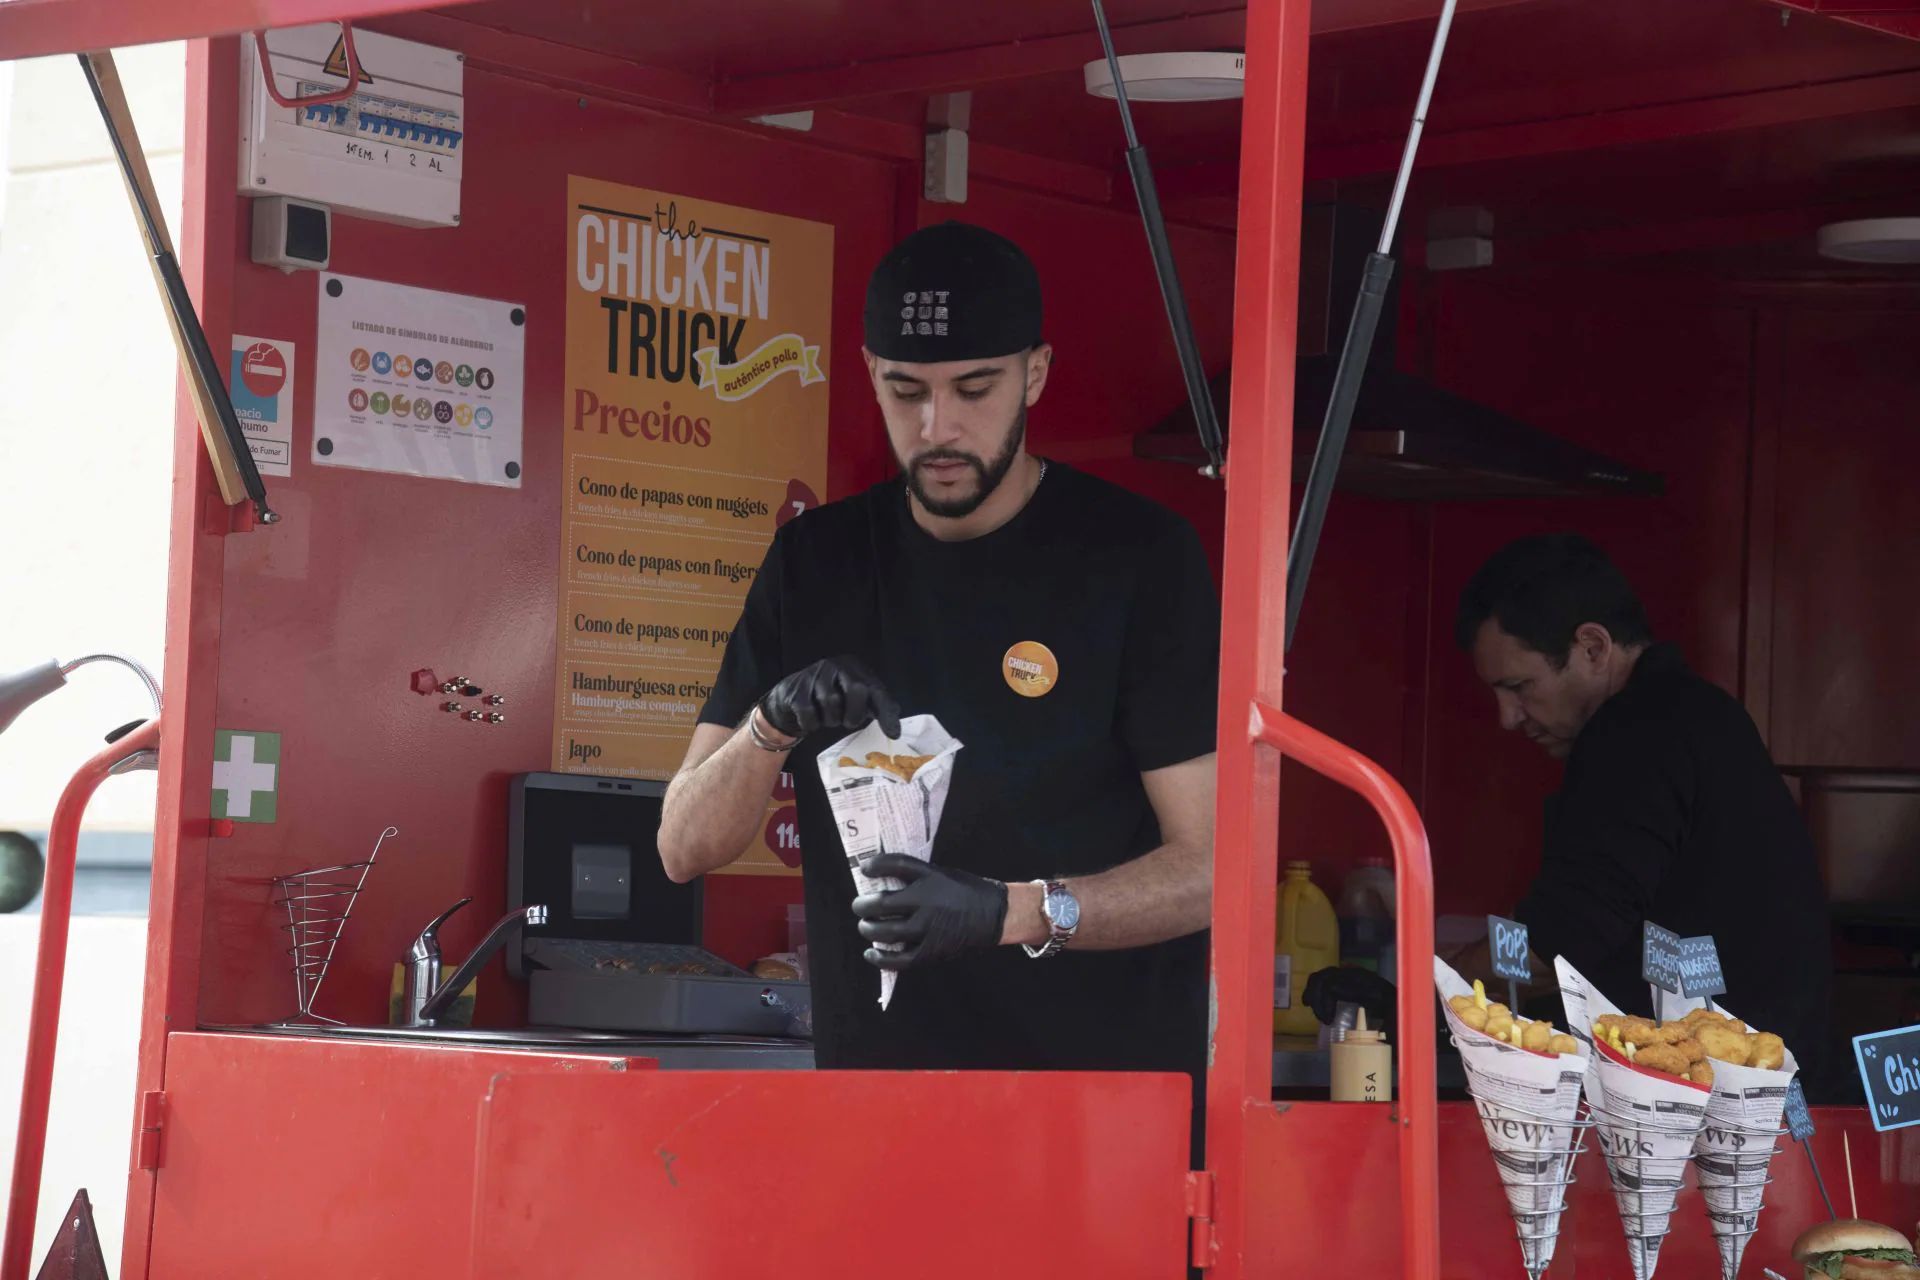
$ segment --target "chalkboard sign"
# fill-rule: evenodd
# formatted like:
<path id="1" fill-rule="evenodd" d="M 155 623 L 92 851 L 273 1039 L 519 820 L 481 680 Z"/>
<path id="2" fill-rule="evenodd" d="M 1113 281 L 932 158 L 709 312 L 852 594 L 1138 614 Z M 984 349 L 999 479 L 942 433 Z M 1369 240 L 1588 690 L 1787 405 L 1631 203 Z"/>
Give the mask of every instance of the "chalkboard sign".
<path id="1" fill-rule="evenodd" d="M 1488 915 L 1490 948 L 1493 970 L 1496 976 L 1516 981 L 1530 981 L 1528 927 L 1518 922 L 1494 915 Z"/>
<path id="2" fill-rule="evenodd" d="M 1785 1122 L 1794 1141 L 1805 1142 L 1815 1134 L 1815 1128 L 1800 1080 L 1796 1078 L 1788 1084 L 1784 1114 Z"/>
<path id="3" fill-rule="evenodd" d="M 1676 933 L 1646 921 L 1643 926 L 1643 979 L 1652 985 L 1677 995 L 1682 994 L 1681 947 L 1682 940 Z"/>
<path id="4" fill-rule="evenodd" d="M 1857 1037 L 1853 1043 L 1872 1121 L 1876 1131 L 1886 1131 L 1920 1124 L 1920 1025 Z"/>
<path id="5" fill-rule="evenodd" d="M 1680 972 L 1681 994 L 1684 998 L 1710 997 L 1725 993 L 1726 985 L 1715 943 L 1710 934 L 1680 940 L 1679 968 Z"/>

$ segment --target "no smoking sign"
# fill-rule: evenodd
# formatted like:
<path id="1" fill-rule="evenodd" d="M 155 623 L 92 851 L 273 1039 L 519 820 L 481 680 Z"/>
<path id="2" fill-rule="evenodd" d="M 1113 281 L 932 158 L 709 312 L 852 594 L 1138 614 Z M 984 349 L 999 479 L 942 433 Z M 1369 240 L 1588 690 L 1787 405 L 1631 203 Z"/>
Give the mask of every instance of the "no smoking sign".
<path id="1" fill-rule="evenodd" d="M 277 396 L 285 384 L 287 376 L 287 360 L 275 344 L 262 341 L 249 345 L 243 354 L 241 365 L 241 376 L 246 387 L 253 395 L 265 399 Z"/>

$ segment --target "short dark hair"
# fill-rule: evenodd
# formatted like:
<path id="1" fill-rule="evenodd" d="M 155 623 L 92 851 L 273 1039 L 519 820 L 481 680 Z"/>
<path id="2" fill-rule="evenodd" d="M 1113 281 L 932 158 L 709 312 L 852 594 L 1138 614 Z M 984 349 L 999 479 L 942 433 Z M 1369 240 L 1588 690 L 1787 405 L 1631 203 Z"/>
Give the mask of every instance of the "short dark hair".
<path id="1" fill-rule="evenodd" d="M 1557 668 L 1564 664 L 1580 626 L 1592 622 L 1605 627 L 1620 646 L 1636 647 L 1652 643 L 1653 633 L 1644 608 L 1626 577 L 1598 546 L 1575 533 L 1523 537 L 1503 547 L 1485 562 L 1463 590 L 1456 617 L 1455 639 L 1462 650 L 1470 649 L 1483 624 L 1489 619 L 1528 648 L 1543 654 Z"/>

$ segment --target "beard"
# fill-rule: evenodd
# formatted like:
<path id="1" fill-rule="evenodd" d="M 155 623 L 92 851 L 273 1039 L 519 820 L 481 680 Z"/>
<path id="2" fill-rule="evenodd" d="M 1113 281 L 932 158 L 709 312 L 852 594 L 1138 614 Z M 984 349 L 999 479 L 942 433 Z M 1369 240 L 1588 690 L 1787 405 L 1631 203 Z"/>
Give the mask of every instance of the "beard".
<path id="1" fill-rule="evenodd" d="M 910 493 L 928 513 L 939 518 L 958 519 L 971 515 L 991 496 L 1005 479 L 1019 455 L 1027 421 L 1027 410 L 1024 398 L 1002 444 L 992 459 L 988 460 L 951 448 L 932 449 L 905 459 L 895 454 Z M 976 483 L 972 492 L 960 496 L 940 497 L 932 493 L 922 471 L 924 465 L 933 462 L 963 462 L 973 472 Z"/>

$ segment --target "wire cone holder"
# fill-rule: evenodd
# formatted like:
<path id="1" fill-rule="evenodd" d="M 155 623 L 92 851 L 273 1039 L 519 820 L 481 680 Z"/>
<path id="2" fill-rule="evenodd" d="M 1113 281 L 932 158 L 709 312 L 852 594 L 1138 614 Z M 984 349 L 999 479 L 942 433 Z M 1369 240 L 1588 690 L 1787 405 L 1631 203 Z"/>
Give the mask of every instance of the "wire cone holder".
<path id="1" fill-rule="evenodd" d="M 1713 1116 L 1711 1108 L 1707 1125 L 1696 1144 L 1694 1162 L 1709 1221 L 1720 1254 L 1722 1280 L 1732 1280 L 1737 1275 L 1746 1247 L 1758 1230 L 1757 1223 L 1767 1187 L 1771 1184 L 1770 1166 L 1788 1129 L 1728 1121 Z"/>
<path id="2" fill-rule="evenodd" d="M 1475 1069 L 1463 1054 L 1469 1092 L 1480 1115 L 1520 1243 L 1523 1266 L 1531 1280 L 1540 1280 L 1552 1260 L 1567 1205 L 1568 1188 L 1577 1181 L 1573 1169 L 1595 1123 L 1576 1087 L 1573 1106 L 1548 1109 L 1549 1098 L 1542 1096 L 1540 1106 L 1523 1104 L 1514 1082 L 1497 1082 Z M 1458 1048 L 1458 1037 L 1449 1037 Z"/>
<path id="3" fill-rule="evenodd" d="M 1609 1097 L 1597 1101 L 1589 1094 L 1587 1106 L 1596 1121 L 1629 1252 L 1635 1280 L 1650 1280 L 1658 1263 L 1660 1248 L 1670 1230 L 1677 1199 L 1684 1186 L 1686 1167 L 1694 1161 L 1694 1143 L 1705 1123 L 1704 1102 L 1698 1117 L 1665 1117 L 1654 1104 L 1634 1108 Z"/>
<path id="4" fill-rule="evenodd" d="M 285 908 L 288 920 L 281 927 L 289 933 L 298 1009 L 295 1019 L 340 1026 L 340 1021 L 314 1012 L 314 1006 L 333 954 L 352 908 L 386 838 L 399 834 L 391 825 L 382 832 L 368 860 L 306 870 L 274 878 L 275 904 Z"/>

